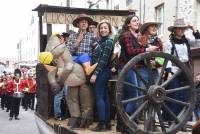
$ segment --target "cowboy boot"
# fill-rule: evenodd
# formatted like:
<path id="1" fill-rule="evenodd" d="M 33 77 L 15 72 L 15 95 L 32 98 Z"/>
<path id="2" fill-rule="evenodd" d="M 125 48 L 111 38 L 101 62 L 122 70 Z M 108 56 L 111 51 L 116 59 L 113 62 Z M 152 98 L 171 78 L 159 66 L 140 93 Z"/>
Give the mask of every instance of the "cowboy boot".
<path id="1" fill-rule="evenodd" d="M 70 118 L 67 125 L 72 129 L 77 128 L 81 127 L 80 126 L 80 121 L 82 120 L 78 117 L 74 117 Z"/>
<path id="2" fill-rule="evenodd" d="M 111 130 L 111 126 L 110 122 L 106 121 L 100 121 L 97 125 L 96 127 L 91 129 L 92 131 L 101 132 L 107 131 Z"/>
<path id="3" fill-rule="evenodd" d="M 83 118 L 82 120 L 81 118 L 80 128 L 89 128 L 89 127 L 93 122 L 93 120 L 91 119 L 87 119 Z"/>
<path id="4" fill-rule="evenodd" d="M 84 68 L 85 73 L 86 75 L 90 75 L 95 69 L 98 63 L 93 64 L 92 66 L 88 66 Z"/>

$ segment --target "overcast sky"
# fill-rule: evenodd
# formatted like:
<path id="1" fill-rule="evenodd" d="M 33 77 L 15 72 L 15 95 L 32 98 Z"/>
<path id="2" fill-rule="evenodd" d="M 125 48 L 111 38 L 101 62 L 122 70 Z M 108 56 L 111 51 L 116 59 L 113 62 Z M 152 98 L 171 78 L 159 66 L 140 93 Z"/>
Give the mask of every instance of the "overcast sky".
<path id="1" fill-rule="evenodd" d="M 20 38 L 23 37 L 27 30 L 30 23 L 32 11 L 31 10 L 38 6 L 40 2 L 45 1 L 43 0 L 4 0 L 6 1 L 1 1 L 0 8 L 0 18 L 1 16 L 0 23 L 0 57 L 17 57 L 17 43 L 18 43 Z"/>

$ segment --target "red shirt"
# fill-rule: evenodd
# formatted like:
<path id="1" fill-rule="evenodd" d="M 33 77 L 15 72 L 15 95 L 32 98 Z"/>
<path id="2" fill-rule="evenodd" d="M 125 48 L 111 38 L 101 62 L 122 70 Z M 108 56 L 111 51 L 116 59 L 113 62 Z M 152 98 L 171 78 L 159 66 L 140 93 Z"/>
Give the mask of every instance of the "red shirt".
<path id="1" fill-rule="evenodd" d="M 120 59 L 120 66 L 122 67 L 132 58 L 137 55 L 141 53 L 143 53 L 147 50 L 145 50 L 146 48 L 140 44 L 137 38 L 129 31 L 124 33 L 121 36 L 120 40 L 120 44 L 122 48 Z"/>

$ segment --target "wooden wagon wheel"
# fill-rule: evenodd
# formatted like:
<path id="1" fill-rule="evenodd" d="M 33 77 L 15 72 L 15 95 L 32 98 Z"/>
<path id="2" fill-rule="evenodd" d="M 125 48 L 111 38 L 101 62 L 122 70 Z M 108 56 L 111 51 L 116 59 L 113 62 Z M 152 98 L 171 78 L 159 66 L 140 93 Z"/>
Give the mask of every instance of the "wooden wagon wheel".
<path id="1" fill-rule="evenodd" d="M 196 95 L 193 82 L 192 73 L 186 66 L 175 57 L 165 53 L 159 52 L 153 52 L 151 53 L 146 53 L 140 54 L 136 56 L 127 63 L 123 68 L 118 77 L 117 82 L 116 101 L 119 114 L 126 125 L 133 133 L 138 134 L 173 134 L 182 129 L 191 116 L 193 110 L 195 105 Z M 159 70 L 159 75 L 158 79 L 154 81 L 152 74 L 152 65 L 151 60 L 157 57 L 161 58 L 165 61 L 162 66 Z M 145 84 L 142 87 L 125 81 L 125 76 L 129 70 L 133 70 L 138 78 Z M 132 98 L 126 99 L 123 98 L 124 85 L 132 87 L 142 93 L 141 95 L 138 95 Z M 186 81 L 183 86 L 178 87 L 173 89 L 167 88 L 171 81 L 180 75 L 186 78 Z M 135 65 L 139 62 L 142 62 L 146 64 L 148 75 L 148 80 L 145 80 L 139 72 Z M 166 71 L 166 67 L 169 62 L 178 68 L 176 72 L 170 75 L 167 79 L 163 80 L 164 75 Z M 170 95 L 179 92 L 183 92 L 187 92 L 188 97 L 186 101 L 179 100 L 179 99 L 171 97 Z M 130 114 L 125 111 L 124 106 L 128 103 L 135 103 L 137 106 L 136 110 Z M 169 106 L 170 103 L 175 104 L 181 107 L 179 114 L 176 115 L 173 111 Z M 165 114 L 172 118 L 169 122 L 163 117 L 165 112 Z"/>

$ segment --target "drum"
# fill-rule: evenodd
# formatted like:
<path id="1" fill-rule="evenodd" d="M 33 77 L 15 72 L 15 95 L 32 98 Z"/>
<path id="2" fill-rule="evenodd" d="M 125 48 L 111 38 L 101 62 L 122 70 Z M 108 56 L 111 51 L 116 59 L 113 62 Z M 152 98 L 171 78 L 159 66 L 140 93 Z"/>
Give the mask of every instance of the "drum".
<path id="1" fill-rule="evenodd" d="M 24 97 L 24 93 L 20 92 L 14 92 L 12 96 L 15 98 L 23 98 Z"/>

